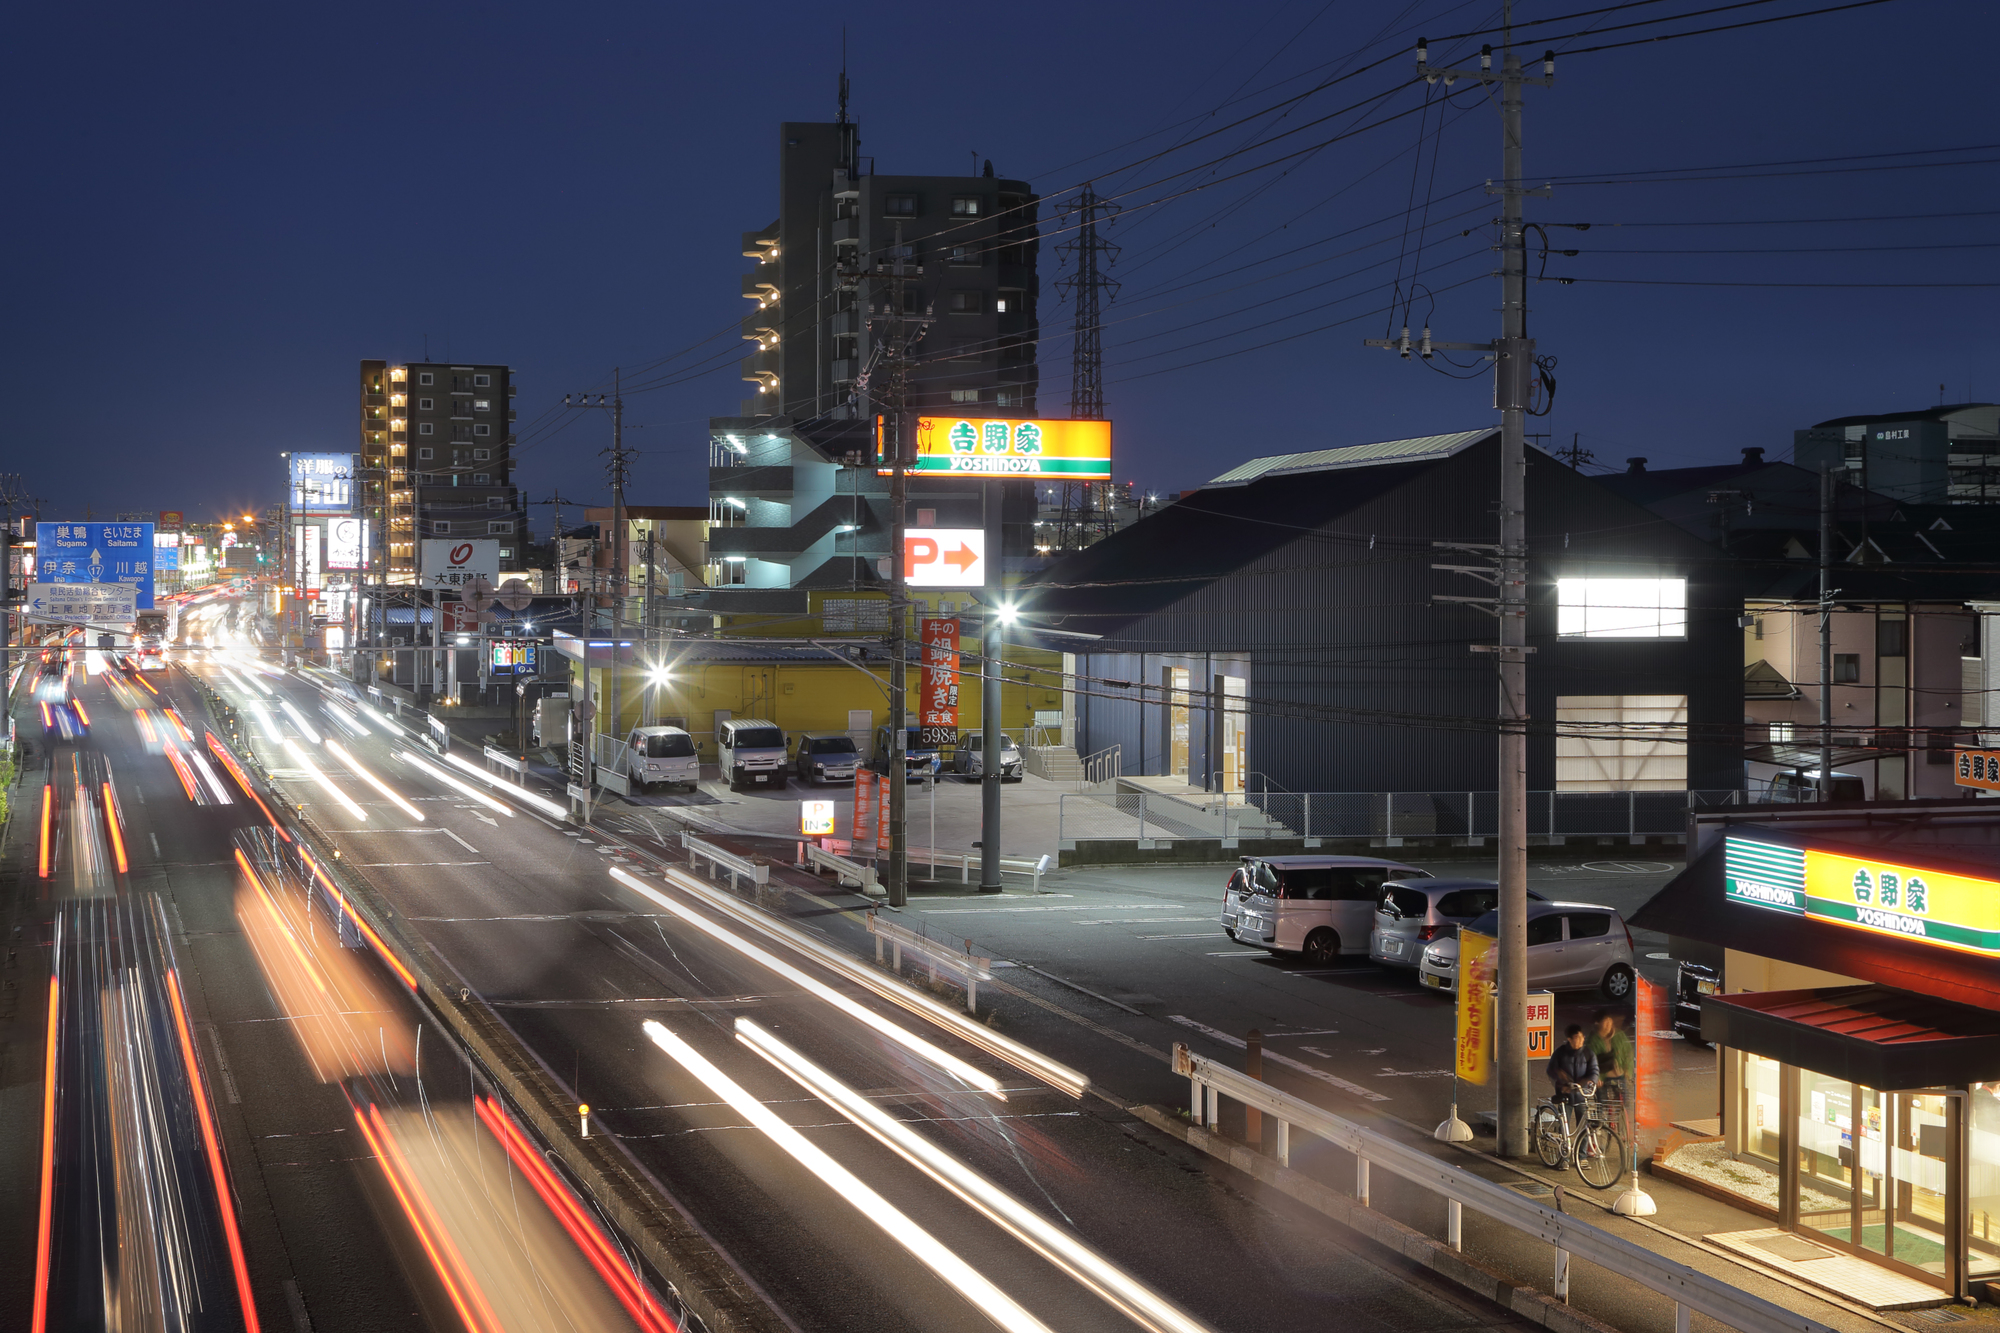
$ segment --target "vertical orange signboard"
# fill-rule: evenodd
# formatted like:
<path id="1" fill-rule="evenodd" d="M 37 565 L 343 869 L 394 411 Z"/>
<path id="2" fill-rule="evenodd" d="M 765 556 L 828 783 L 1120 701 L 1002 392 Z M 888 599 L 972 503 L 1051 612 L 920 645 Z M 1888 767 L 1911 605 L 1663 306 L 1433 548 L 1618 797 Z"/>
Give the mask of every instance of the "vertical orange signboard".
<path id="1" fill-rule="evenodd" d="M 1641 976 L 1636 978 L 1634 1032 L 1635 1072 L 1638 1124 L 1661 1129 L 1669 1123 L 1671 1108 L 1669 1103 L 1671 1060 L 1669 1040 L 1657 1034 L 1672 1032 L 1666 991 Z"/>
<path id="2" fill-rule="evenodd" d="M 854 804 L 851 832 L 852 849 L 858 853 L 868 844 L 872 842 L 875 828 L 874 811 L 876 789 L 875 784 L 876 775 L 868 768 L 858 768 L 855 777 Z"/>
<path id="3" fill-rule="evenodd" d="M 1460 928 L 1458 960 L 1456 1071 L 1459 1080 L 1480 1085 L 1488 1082 L 1492 1061 L 1492 1026 L 1496 954 L 1494 938 Z"/>
<path id="4" fill-rule="evenodd" d="M 948 747 L 957 745 L 959 688 L 959 621 L 954 617 L 925 617 L 920 622 L 923 662 L 919 720 L 919 744 L 927 749 Z"/>

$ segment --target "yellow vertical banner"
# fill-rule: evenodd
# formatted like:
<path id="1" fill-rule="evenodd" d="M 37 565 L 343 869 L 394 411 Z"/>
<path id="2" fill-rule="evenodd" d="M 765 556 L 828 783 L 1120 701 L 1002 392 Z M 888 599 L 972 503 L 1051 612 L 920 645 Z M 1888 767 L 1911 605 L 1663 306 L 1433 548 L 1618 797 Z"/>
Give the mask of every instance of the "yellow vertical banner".
<path id="1" fill-rule="evenodd" d="M 1458 971 L 1456 1047 L 1456 1075 L 1463 1082 L 1481 1085 L 1487 1084 L 1492 1064 L 1492 1035 L 1496 956 L 1493 938 L 1461 928 L 1458 939 Z"/>

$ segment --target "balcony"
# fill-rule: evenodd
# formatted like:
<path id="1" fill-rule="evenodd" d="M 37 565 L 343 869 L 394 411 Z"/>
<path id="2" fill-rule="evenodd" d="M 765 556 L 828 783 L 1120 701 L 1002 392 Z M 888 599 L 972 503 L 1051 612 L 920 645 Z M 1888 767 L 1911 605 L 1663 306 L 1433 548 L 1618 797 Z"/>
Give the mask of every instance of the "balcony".
<path id="1" fill-rule="evenodd" d="M 851 383 L 857 378 L 859 362 L 856 358 L 835 358 L 831 364 L 831 378 L 836 383 Z"/>
<path id="2" fill-rule="evenodd" d="M 861 219 L 857 217 L 835 218 L 831 224 L 832 242 L 837 247 L 859 246 L 861 238 Z"/>
<path id="3" fill-rule="evenodd" d="M 850 309 L 834 312 L 828 319 L 829 331 L 836 336 L 855 336 L 861 331 L 862 323 L 861 311 Z"/>
<path id="4" fill-rule="evenodd" d="M 751 466 L 710 467 L 710 492 L 740 496 L 785 497 L 794 493 L 794 475 L 792 466 Z"/>

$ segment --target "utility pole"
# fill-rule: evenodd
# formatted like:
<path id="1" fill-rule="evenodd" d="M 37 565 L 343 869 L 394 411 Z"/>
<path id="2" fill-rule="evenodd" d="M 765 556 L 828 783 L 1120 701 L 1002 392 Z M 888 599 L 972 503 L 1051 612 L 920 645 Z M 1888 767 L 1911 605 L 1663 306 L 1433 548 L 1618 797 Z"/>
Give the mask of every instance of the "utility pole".
<path id="1" fill-rule="evenodd" d="M 982 482 L 982 513 L 986 550 L 982 626 L 982 669 L 981 872 L 980 893 L 1002 892 L 1000 860 L 1001 850 L 1001 693 L 1003 689 L 1001 623 L 1001 605 L 1005 595 L 1001 540 L 1003 531 L 1004 493 L 997 478 Z"/>
<path id="2" fill-rule="evenodd" d="M 642 612 L 644 623 L 642 634 L 644 660 L 649 668 L 659 665 L 654 653 L 656 530 L 657 518 L 648 524 L 645 541 L 645 563 L 646 573 Z M 657 688 L 649 682 L 643 685 L 645 702 L 642 713 L 642 725 L 654 725 L 656 721 Z"/>
<path id="3" fill-rule="evenodd" d="M 593 763 L 595 755 L 595 738 L 608 722 L 614 734 L 622 735 L 621 689 L 619 663 L 623 608 L 627 592 L 627 538 L 625 518 L 624 488 L 628 475 L 628 455 L 622 443 L 622 412 L 621 371 L 614 367 L 614 389 L 607 404 L 606 395 L 599 393 L 593 403 L 588 395 L 564 395 L 564 406 L 609 411 L 612 423 L 612 445 L 600 455 L 608 455 L 608 470 L 613 492 L 613 534 L 611 543 L 612 637 L 608 674 L 609 714 L 599 709 L 588 746 Z"/>
<path id="4" fill-rule="evenodd" d="M 1492 69 L 1493 47 L 1483 48 L 1478 69 L 1437 69 L 1428 64 L 1427 41 L 1418 40 L 1417 76 L 1432 84 L 1467 79 L 1501 86 L 1503 177 L 1486 189 L 1501 197 L 1501 337 L 1485 344 L 1433 342 L 1428 326 L 1415 346 L 1425 361 L 1438 349 L 1483 351 L 1495 360 L 1495 399 L 1502 416 L 1498 547 L 1466 543 L 1438 544 L 1485 553 L 1490 567 L 1434 566 L 1487 579 L 1497 590 L 1492 598 L 1445 597 L 1439 599 L 1480 604 L 1498 620 L 1498 643 L 1473 647 L 1495 655 L 1499 678 L 1498 787 L 1498 973 L 1494 1016 L 1498 1153 L 1503 1156 L 1526 1156 L 1531 1102 L 1526 1033 L 1527 661 L 1527 560 L 1525 515 L 1526 422 L 1536 370 L 1533 344 L 1526 331 L 1526 264 L 1522 201 L 1528 194 L 1548 195 L 1548 187 L 1526 188 L 1522 164 L 1522 85 L 1553 85 L 1553 51 L 1544 53 L 1541 76 L 1526 75 L 1511 39 L 1512 0 L 1504 3 L 1500 71 Z M 1393 348 L 1408 360 L 1413 345 L 1406 325 L 1401 339 L 1370 339 L 1366 345 Z"/>
<path id="5" fill-rule="evenodd" d="M 1819 706 L 1819 776 L 1818 801 L 1829 801 L 1832 788 L 1832 632 L 1833 590 L 1831 584 L 1831 566 L 1833 539 L 1833 519 L 1837 482 L 1831 467 L 1824 463 L 1821 467 L 1818 564 L 1819 580 L 1819 649 L 1818 680 Z"/>

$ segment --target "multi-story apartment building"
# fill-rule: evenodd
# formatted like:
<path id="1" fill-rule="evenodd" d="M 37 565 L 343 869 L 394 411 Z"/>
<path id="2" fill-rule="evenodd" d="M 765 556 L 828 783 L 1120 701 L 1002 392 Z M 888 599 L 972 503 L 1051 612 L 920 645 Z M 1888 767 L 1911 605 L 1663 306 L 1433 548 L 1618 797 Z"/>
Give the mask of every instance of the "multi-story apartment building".
<path id="1" fill-rule="evenodd" d="M 2000 503 L 2000 404 L 1964 403 L 1897 413 L 1840 417 L 1794 432 L 1794 460 L 1815 473 L 1824 464 L 1843 474 L 1843 480 L 1895 500 L 1936 504 Z"/>
<path id="2" fill-rule="evenodd" d="M 833 123 L 784 123 L 780 128 L 778 218 L 763 230 L 743 234 L 743 254 L 757 263 L 742 279 L 742 294 L 757 303 L 741 324 L 754 349 L 742 362 L 743 378 L 756 387 L 735 416 L 711 419 L 710 574 L 714 605 L 779 606 L 775 590 L 876 585 L 888 553 L 888 482 L 872 468 L 871 417 L 890 402 L 884 356 L 893 338 L 909 339 L 904 404 L 919 412 L 1026 418 L 1037 415 L 1038 198 L 1027 183 L 985 174 L 962 176 L 887 176 L 859 153 L 858 127 L 844 118 Z M 1023 556 L 1031 552 L 1035 499 L 1033 483 L 925 477 L 909 481 L 909 519 L 916 526 L 979 527 L 984 484 L 1004 493 L 1006 552 Z"/>
<path id="3" fill-rule="evenodd" d="M 418 542 L 423 537 L 481 537 L 501 540 L 501 569 L 520 568 L 527 536 L 525 513 L 512 475 L 516 385 L 507 365 L 360 362 L 361 427 L 360 502 L 371 523 L 372 560 L 392 584 L 416 582 Z"/>

